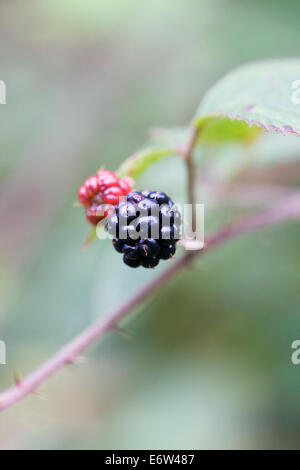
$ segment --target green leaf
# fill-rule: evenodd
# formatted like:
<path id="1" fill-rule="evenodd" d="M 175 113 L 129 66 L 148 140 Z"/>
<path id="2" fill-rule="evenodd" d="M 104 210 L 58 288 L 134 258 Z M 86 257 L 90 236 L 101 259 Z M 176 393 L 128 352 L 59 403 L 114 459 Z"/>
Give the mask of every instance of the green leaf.
<path id="1" fill-rule="evenodd" d="M 300 59 L 286 59 L 282 60 L 275 60 L 253 63 L 239 68 L 230 73 L 218 82 L 205 96 L 198 110 L 193 124 L 201 130 L 200 138 L 205 142 L 213 142 L 218 143 L 228 140 L 235 140 L 246 142 L 253 140 L 259 133 L 259 128 L 268 131 L 274 131 L 284 134 L 291 133 L 300 135 L 300 104 L 297 104 L 300 94 L 300 86 L 298 94 L 296 81 L 300 79 Z"/>
<path id="2" fill-rule="evenodd" d="M 120 177 L 129 176 L 135 180 L 149 167 L 164 157 L 176 154 L 176 150 L 169 148 L 162 148 L 150 147 L 142 150 L 133 155 L 126 160 L 124 162 L 121 166 L 117 172 Z"/>
<path id="3" fill-rule="evenodd" d="M 219 145 L 232 142 L 240 142 L 244 144 L 250 144 L 262 133 L 262 129 L 255 125 L 249 126 L 246 122 L 239 120 L 233 120 L 219 116 L 217 117 L 211 117 L 205 118 L 201 121 L 199 123 L 200 128 L 202 128 L 198 141 L 206 145 Z"/>
<path id="4" fill-rule="evenodd" d="M 237 142 L 250 145 L 263 131 L 275 131 L 282 134 L 292 133 L 300 136 L 300 93 L 300 59 L 286 59 L 253 63 L 239 68 L 230 73 L 218 82 L 205 96 L 199 108 L 193 121 L 193 126 L 200 130 L 198 139 L 199 143 L 207 145 L 217 145 L 229 142 Z M 117 173 L 121 176 L 129 176 L 135 179 L 150 166 L 166 156 L 180 154 L 180 149 L 184 149 L 191 137 L 191 126 L 186 128 L 160 129 L 154 131 L 154 141 L 147 147 L 127 159 Z M 297 87 L 297 79 L 299 84 L 299 98 Z"/>

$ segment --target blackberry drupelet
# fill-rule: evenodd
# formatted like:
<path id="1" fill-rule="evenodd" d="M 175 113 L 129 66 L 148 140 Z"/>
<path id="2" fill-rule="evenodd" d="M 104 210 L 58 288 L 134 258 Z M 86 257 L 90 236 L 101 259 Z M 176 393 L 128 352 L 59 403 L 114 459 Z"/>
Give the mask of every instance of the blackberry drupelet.
<path id="1" fill-rule="evenodd" d="M 158 265 L 161 259 L 166 260 L 173 257 L 176 251 L 176 244 L 180 237 L 181 215 L 171 199 L 164 192 L 143 190 L 139 192 L 132 192 L 127 195 L 125 200 L 118 204 L 115 208 L 115 213 L 109 218 L 105 229 L 114 237 L 112 243 L 116 251 L 123 254 L 123 260 L 125 264 L 131 267 L 137 267 L 142 266 L 146 268 L 153 268 Z"/>

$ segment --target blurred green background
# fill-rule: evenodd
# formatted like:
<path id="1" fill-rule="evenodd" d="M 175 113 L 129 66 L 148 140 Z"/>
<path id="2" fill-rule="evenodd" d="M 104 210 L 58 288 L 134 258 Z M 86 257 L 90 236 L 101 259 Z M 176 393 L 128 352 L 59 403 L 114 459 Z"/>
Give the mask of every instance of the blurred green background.
<path id="1" fill-rule="evenodd" d="M 83 211 L 72 206 L 79 184 L 102 165 L 115 170 L 123 159 L 145 144 L 148 129 L 154 126 L 180 126 L 191 119 L 205 91 L 219 78 L 237 65 L 258 59 L 295 56 L 299 53 L 299 25 L 300 5 L 297 1 L 163 0 L 84 0 L 20 1 L 2 0 L 0 7 L 0 78 L 7 84 L 7 105 L 0 105 L 0 282 L 0 338 L 7 343 L 7 365 L 0 368 L 1 390 L 11 386 L 15 369 L 25 375 L 98 317 L 107 314 L 157 273 L 126 268 L 108 242 L 97 242 L 86 251 L 80 249 L 88 230 Z M 300 337 L 300 274 L 299 225 L 291 224 L 236 240 L 206 256 L 159 291 L 126 326 L 134 336 L 131 341 L 111 333 L 89 350 L 85 365 L 67 367 L 41 388 L 45 401 L 33 396 L 0 415 L 0 449 L 95 449 L 298 448 L 300 435 L 300 367 L 291 365 L 291 342 Z M 185 202 L 185 176 L 181 161 L 170 159 L 152 168 L 140 180 L 139 187 L 166 190 L 178 201 Z M 206 203 L 207 230 L 231 219 L 236 210 L 227 204 L 216 212 L 207 191 L 201 192 L 201 168 L 199 174 L 199 199 Z M 259 143 L 257 151 L 300 152 L 293 138 L 271 136 Z M 245 149 L 228 148 L 208 151 L 218 176 L 231 156 L 243 158 Z M 271 175 L 278 185 L 284 173 L 286 185 L 292 172 L 294 186 L 299 184 L 300 169 L 296 164 L 293 169 Z M 252 181 L 271 178 L 263 168 L 252 174 Z"/>

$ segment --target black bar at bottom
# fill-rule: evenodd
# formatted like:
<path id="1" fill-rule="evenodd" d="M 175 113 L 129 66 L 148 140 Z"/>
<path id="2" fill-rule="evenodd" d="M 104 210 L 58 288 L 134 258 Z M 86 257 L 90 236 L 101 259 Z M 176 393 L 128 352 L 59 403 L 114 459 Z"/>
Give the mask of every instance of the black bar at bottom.
<path id="1" fill-rule="evenodd" d="M 152 451 L 141 450 L 139 451 L 134 450 L 132 451 L 100 451 L 100 462 L 108 467 L 113 466 L 125 466 L 128 468 L 142 468 L 148 466 L 153 466 L 151 467 L 169 465 L 175 466 L 182 465 L 189 466 L 200 464 L 200 459 L 199 457 L 200 451 L 187 450 L 187 451 L 170 450 Z"/>

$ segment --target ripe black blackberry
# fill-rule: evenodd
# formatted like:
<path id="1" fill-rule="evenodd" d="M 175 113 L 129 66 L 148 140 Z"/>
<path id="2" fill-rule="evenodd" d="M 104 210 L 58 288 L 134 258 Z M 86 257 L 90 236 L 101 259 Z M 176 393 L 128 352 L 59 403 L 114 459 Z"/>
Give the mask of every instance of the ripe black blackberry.
<path id="1" fill-rule="evenodd" d="M 113 245 L 118 252 L 123 254 L 123 260 L 125 264 L 131 267 L 137 267 L 142 266 L 146 268 L 155 268 L 161 259 L 166 260 L 174 256 L 176 249 L 176 244 L 180 237 L 181 215 L 171 199 L 163 192 L 145 190 L 138 192 L 132 192 L 127 195 L 126 198 L 115 207 L 115 213 L 108 220 L 106 228 L 113 237 Z"/>

